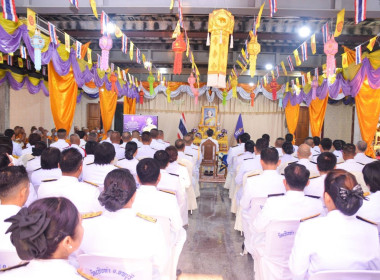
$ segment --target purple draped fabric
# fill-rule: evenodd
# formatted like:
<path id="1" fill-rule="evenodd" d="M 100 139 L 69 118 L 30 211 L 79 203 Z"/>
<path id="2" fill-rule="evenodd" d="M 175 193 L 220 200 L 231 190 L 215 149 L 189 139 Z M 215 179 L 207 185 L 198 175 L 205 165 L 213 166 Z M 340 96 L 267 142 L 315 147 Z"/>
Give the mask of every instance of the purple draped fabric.
<path id="1" fill-rule="evenodd" d="M 25 83 L 30 94 L 35 94 L 42 90 L 45 96 L 49 97 L 49 93 L 42 79 L 37 85 L 33 85 L 30 81 L 28 77 L 26 75 L 24 78 L 21 82 L 19 82 L 15 80 L 10 72 L 6 72 L 4 77 L 0 80 L 0 84 L 5 83 L 3 82 L 8 81 L 12 89 L 17 90 L 19 90 L 23 88 Z"/>

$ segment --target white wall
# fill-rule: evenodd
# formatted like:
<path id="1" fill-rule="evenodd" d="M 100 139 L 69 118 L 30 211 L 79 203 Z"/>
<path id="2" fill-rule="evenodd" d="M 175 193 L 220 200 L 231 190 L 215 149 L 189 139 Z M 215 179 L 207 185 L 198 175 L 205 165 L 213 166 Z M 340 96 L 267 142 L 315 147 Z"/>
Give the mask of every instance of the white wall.
<path id="1" fill-rule="evenodd" d="M 345 105 L 341 102 L 332 105 L 331 104 L 327 104 L 325 119 L 324 124 L 324 136 L 333 139 L 331 140 L 339 139 L 343 140 L 348 143 L 352 142 L 351 141 L 352 119 L 352 105 Z"/>

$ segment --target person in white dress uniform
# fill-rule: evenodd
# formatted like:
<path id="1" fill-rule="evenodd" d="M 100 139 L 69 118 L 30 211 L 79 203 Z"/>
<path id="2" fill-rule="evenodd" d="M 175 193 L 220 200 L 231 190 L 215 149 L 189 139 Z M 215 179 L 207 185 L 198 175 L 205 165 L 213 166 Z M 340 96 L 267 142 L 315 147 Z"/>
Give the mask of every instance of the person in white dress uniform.
<path id="1" fill-rule="evenodd" d="M 355 160 L 354 158 L 356 154 L 356 149 L 355 145 L 351 144 L 347 144 L 343 146 L 343 156 L 344 162 L 337 165 L 337 168 L 347 170 L 345 171 L 352 172 L 362 172 L 363 166 L 364 168 L 364 163 L 360 163 L 356 161 Z"/>
<path id="2" fill-rule="evenodd" d="M 138 148 L 141 148 L 142 144 L 141 139 L 140 132 L 136 130 L 132 131 L 132 140 L 130 141 L 136 142 L 138 146 Z"/>
<path id="3" fill-rule="evenodd" d="M 138 152 L 136 156 L 137 159 L 140 160 L 144 158 L 153 158 L 154 154 L 157 150 L 153 149 L 150 145 L 152 140 L 151 137 L 150 132 L 143 132 L 141 136 L 142 144 L 142 146 L 138 148 Z"/>
<path id="4" fill-rule="evenodd" d="M 127 143 L 132 141 L 132 136 L 130 132 L 123 132 L 121 136 L 122 138 L 123 143 L 120 145 L 122 148 L 126 148 L 125 147 Z"/>
<path id="5" fill-rule="evenodd" d="M 193 170 L 194 176 L 199 179 L 199 171 L 200 165 L 202 161 L 202 155 L 198 146 L 194 147 L 192 146 L 193 142 L 193 138 L 192 134 L 186 134 L 183 139 L 185 142 L 185 148 L 184 153 L 187 154 L 191 154 L 196 161 L 195 167 Z"/>
<path id="6" fill-rule="evenodd" d="M 278 137 L 275 142 L 275 147 L 277 150 L 279 154 L 280 159 L 283 155 L 283 152 L 282 147 L 285 142 L 285 139 L 281 137 Z"/>
<path id="7" fill-rule="evenodd" d="M 36 133 L 31 133 L 28 138 L 29 142 L 29 146 L 22 150 L 22 156 L 27 155 L 33 154 L 32 153 L 32 149 L 34 146 L 36 142 L 41 141 L 41 135 L 40 135 Z"/>
<path id="8" fill-rule="evenodd" d="M 30 179 L 33 173 L 33 172 L 37 171 L 41 169 L 41 155 L 42 153 L 47 147 L 46 143 L 41 141 L 38 141 L 35 145 L 35 146 L 32 150 L 32 157 L 27 161 L 26 165 L 26 169 L 28 173 L 29 179 Z"/>
<path id="9" fill-rule="evenodd" d="M 202 148 L 202 145 L 205 141 L 210 140 L 216 145 L 216 152 L 220 151 L 219 150 L 219 146 L 218 141 L 212 138 L 213 134 L 214 136 L 214 131 L 211 129 L 209 129 L 206 131 L 207 137 L 206 139 L 202 139 L 200 143 L 200 147 Z"/>
<path id="10" fill-rule="evenodd" d="M 83 160 L 83 166 L 94 163 L 94 157 L 95 147 L 100 143 L 90 140 L 86 143 L 85 147 L 86 155 L 86 156 Z"/>
<path id="11" fill-rule="evenodd" d="M 323 138 L 320 142 L 319 147 L 320 153 L 329 152 L 331 151 L 332 147 L 332 140 L 329 138 Z M 317 157 L 318 159 L 319 154 L 312 156 L 312 161 L 315 162 L 317 162 Z M 337 159 L 338 161 L 338 158 Z M 343 162 L 343 159 L 342 160 Z"/>
<path id="12" fill-rule="evenodd" d="M 129 141 L 125 146 L 125 150 L 124 159 L 118 161 L 117 166 L 123 168 L 128 169 L 135 178 L 137 181 L 137 178 L 136 167 L 139 161 L 136 158 L 138 148 L 136 143 L 132 141 Z"/>
<path id="13" fill-rule="evenodd" d="M 162 130 L 158 130 L 158 135 L 157 139 L 159 140 L 156 140 L 160 143 L 165 145 L 165 148 L 171 145 L 170 144 L 170 143 L 164 140 L 165 138 L 164 131 Z"/>
<path id="14" fill-rule="evenodd" d="M 287 163 L 295 162 L 298 160 L 293 155 L 295 151 L 294 152 L 294 147 L 291 142 L 284 142 L 282 146 L 282 150 L 283 154 L 280 158 L 281 159 L 281 163 L 284 165 Z"/>
<path id="15" fill-rule="evenodd" d="M 285 167 L 285 176 L 284 183 L 286 191 L 285 195 L 269 197 L 266 202 L 261 212 L 259 212 L 255 220 L 249 222 L 256 233 L 251 240 L 252 244 L 248 247 L 253 247 L 262 258 L 265 254 L 266 231 L 271 221 L 279 221 L 300 220 L 312 216 L 323 214 L 323 207 L 320 200 L 306 196 L 303 191 L 305 187 L 309 182 L 309 178 L 310 172 L 305 166 L 297 164 L 293 164 Z M 262 266 L 263 279 L 291 279 L 291 275 L 288 266 L 288 261 L 284 262 L 283 258 L 275 259 L 269 259 L 264 257 L 261 262 Z"/>
<path id="16" fill-rule="evenodd" d="M 338 159 L 338 163 L 343 157 L 342 151 L 343 147 L 343 144 L 341 140 L 334 140 L 333 142 L 334 152 L 333 150 L 334 155 L 336 155 Z"/>
<path id="17" fill-rule="evenodd" d="M 22 148 L 20 144 L 16 142 L 15 141 L 15 131 L 12 129 L 7 129 L 4 131 L 4 135 L 8 137 L 12 140 L 13 152 L 12 154 L 17 157 L 20 157 L 22 154 Z"/>
<path id="18" fill-rule="evenodd" d="M 76 280 L 84 279 L 77 272 L 75 268 L 69 264 L 68 260 L 69 256 L 79 248 L 83 237 L 83 229 L 80 216 L 74 204 L 65 198 L 60 198 L 53 197 L 37 200 L 28 207 L 24 207 L 15 215 L 6 220 L 9 224 L 8 232 L 10 233 L 11 241 L 21 259 L 29 262 L 20 267 L 11 269 L 8 271 L 0 272 L 0 279 L 5 280 L 23 279 L 38 280 L 48 280 L 52 279 L 63 280 L 71 279 Z"/>
<path id="19" fill-rule="evenodd" d="M 112 143 L 110 138 L 113 132 L 113 130 L 108 130 L 106 134 L 106 139 L 100 141 L 100 143 L 106 142 L 111 143 Z"/>
<path id="20" fill-rule="evenodd" d="M 57 180 L 51 180 L 47 182 L 43 182 L 38 189 L 38 198 L 53 197 L 64 197 L 72 201 L 80 213 L 86 213 L 99 211 L 103 210 L 99 203 L 98 198 L 100 191 L 96 186 L 83 182 L 79 182 L 78 178 L 82 172 L 82 157 L 78 150 L 73 148 L 63 150 L 59 165 L 62 172 L 62 177 Z"/>
<path id="21" fill-rule="evenodd" d="M 313 139 L 314 147 L 312 148 L 316 151 L 317 155 L 321 153 L 320 146 L 319 148 L 321 140 L 320 137 L 316 136 L 314 136 Z"/>
<path id="22" fill-rule="evenodd" d="M 120 132 L 116 131 L 112 132 L 110 140 L 113 145 L 114 146 L 117 160 L 125 158 L 124 152 L 125 154 L 125 149 L 120 145 L 121 139 L 121 137 Z"/>
<path id="23" fill-rule="evenodd" d="M 104 184 L 104 180 L 107 174 L 111 171 L 117 168 L 112 163 L 115 157 L 115 150 L 113 144 L 106 142 L 98 144 L 95 148 L 94 155 L 94 163 L 83 166 L 83 171 L 82 175 L 83 181 L 91 184 L 96 185 L 102 190 Z"/>
<path id="24" fill-rule="evenodd" d="M 354 158 L 354 159 L 356 162 L 366 165 L 364 164 L 370 163 L 376 160 L 377 159 L 374 159 L 365 155 L 365 151 L 367 150 L 367 143 L 364 141 L 358 141 L 356 145 L 356 154 Z"/>
<path id="25" fill-rule="evenodd" d="M 273 148 L 266 148 L 261 151 L 261 157 L 260 161 L 263 168 L 263 174 L 247 178 L 246 186 L 243 190 L 243 194 L 240 201 L 240 205 L 242 209 L 243 227 L 244 233 L 246 238 L 244 242 L 246 250 L 253 255 L 254 248 L 250 247 L 251 244 L 250 240 L 251 236 L 254 236 L 254 232 L 248 226 L 255 218 L 253 198 L 266 198 L 270 195 L 277 194 L 285 194 L 285 187 L 283 181 L 284 177 L 277 172 L 277 168 L 280 162 L 277 150 Z"/>
<path id="26" fill-rule="evenodd" d="M 158 129 L 154 128 L 150 130 L 151 137 L 152 139 L 150 146 L 153 149 L 157 151 L 158 150 L 163 150 L 169 145 L 167 145 L 164 143 L 158 141 L 159 139 L 158 140 L 159 133 Z"/>
<path id="27" fill-rule="evenodd" d="M 169 219 L 170 223 L 171 240 L 170 242 L 173 247 L 173 253 L 171 258 L 172 264 L 172 269 L 176 270 L 178 261 L 183 247 L 186 240 L 186 232 L 182 226 L 183 224 L 179 207 L 175 195 L 164 192 L 157 189 L 157 186 L 160 180 L 160 167 L 156 160 L 147 158 L 140 161 L 137 166 L 137 170 L 138 180 L 140 184 L 133 207 L 135 210 L 148 215 L 162 217 Z"/>
<path id="28" fill-rule="evenodd" d="M 87 254 L 97 254 L 114 257 L 137 259 L 147 259 L 153 264 L 153 279 L 160 279 L 160 274 L 163 270 L 168 260 L 169 250 L 165 242 L 165 238 L 163 230 L 155 218 L 149 216 L 144 212 L 139 212 L 133 208 L 136 197 L 136 184 L 134 179 L 130 172 L 126 169 L 117 169 L 110 172 L 105 179 L 105 187 L 99 198 L 100 203 L 108 210 L 101 215 L 94 218 L 84 220 L 83 224 L 85 232 L 80 252 L 82 251 Z"/>
<path id="29" fill-rule="evenodd" d="M 298 159 L 297 163 L 303 165 L 310 171 L 312 177 L 313 176 L 318 176 L 319 174 L 317 167 L 315 162 L 311 162 L 309 159 L 312 154 L 311 153 L 311 148 L 309 145 L 305 144 L 301 144 L 298 149 L 297 154 L 299 161 Z"/>
<path id="30" fill-rule="evenodd" d="M 49 147 L 42 152 L 41 157 L 41 169 L 34 172 L 31 176 L 31 183 L 36 191 L 42 182 L 46 180 L 50 180 L 59 179 L 62 175 L 62 173 L 58 166 L 60 159 L 61 153 L 59 149 L 53 147 Z"/>
<path id="31" fill-rule="evenodd" d="M 304 142 L 306 144 L 310 147 L 311 156 L 313 157 L 314 156 L 319 154 L 321 152 L 318 152 L 314 149 L 315 145 L 314 141 L 312 137 L 307 137 Z"/>
<path id="32" fill-rule="evenodd" d="M 285 135 L 285 142 L 287 142 L 292 143 L 292 144 L 294 148 L 294 152 L 296 153 L 298 149 L 298 146 L 297 145 L 293 145 L 293 142 L 294 138 L 293 134 L 289 133 Z"/>
<path id="33" fill-rule="evenodd" d="M 10 234 L 6 234 L 7 229 L 9 228 L 10 224 L 3 221 L 10 217 L 17 214 L 19 210 L 23 207 L 26 202 L 29 195 L 29 180 L 24 166 L 10 166 L 6 167 L 0 171 L 0 201 L 1 199 L 0 208 L 0 252 L 16 252 L 15 248 L 11 242 L 10 238 Z M 16 263 L 10 264 L 10 266 L 17 265 L 21 260 L 19 259 Z M 4 263 L 5 260 L 0 260 L 0 263 Z"/>
<path id="34" fill-rule="evenodd" d="M 77 131 L 77 133 L 80 139 L 80 143 L 79 146 L 84 149 L 85 149 L 85 145 L 87 142 L 86 143 L 87 138 L 87 134 L 82 130 L 81 131 Z"/>
<path id="35" fill-rule="evenodd" d="M 336 169 L 328 173 L 325 180 L 325 192 L 324 194 L 325 204 L 328 210 L 327 216 L 315 218 L 302 222 L 296 234 L 293 248 L 289 261 L 289 267 L 295 280 L 307 279 L 313 274 L 320 271 L 333 270 L 380 270 L 380 252 L 378 232 L 376 224 L 368 220 L 363 219 L 356 214 L 362 205 L 364 196 L 361 187 L 357 183 L 355 176 L 343 170 Z"/>
<path id="36" fill-rule="evenodd" d="M 73 148 L 77 149 L 81 154 L 83 159 L 86 155 L 84 148 L 80 147 L 80 138 L 78 134 L 71 134 L 70 137 L 70 145 L 64 149 Z"/>
<path id="37" fill-rule="evenodd" d="M 249 139 L 250 141 L 250 136 L 248 133 L 244 133 L 240 135 L 239 135 L 237 139 L 237 145 L 230 148 L 227 154 L 227 163 L 229 167 L 231 167 L 233 162 L 233 158 L 236 156 L 245 152 L 245 144 Z"/>
<path id="38" fill-rule="evenodd" d="M 379 224 L 380 222 L 380 161 L 375 161 L 365 165 L 363 169 L 363 174 L 364 180 L 367 186 L 370 190 L 370 194 L 366 198 L 368 199 L 363 201 L 363 206 L 358 210 L 358 215 Z"/>
<path id="39" fill-rule="evenodd" d="M 70 146 L 69 145 L 66 141 L 67 133 L 68 132 L 64 129 L 59 129 L 57 132 L 57 134 L 58 140 L 50 145 L 52 147 L 54 147 L 60 149 L 61 151 L 66 148 Z"/>

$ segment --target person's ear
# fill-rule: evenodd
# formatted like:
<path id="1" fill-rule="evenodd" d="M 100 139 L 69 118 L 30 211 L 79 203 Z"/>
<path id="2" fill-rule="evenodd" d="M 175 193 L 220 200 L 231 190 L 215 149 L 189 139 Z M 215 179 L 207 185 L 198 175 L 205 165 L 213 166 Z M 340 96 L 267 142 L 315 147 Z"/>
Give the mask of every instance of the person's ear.
<path id="1" fill-rule="evenodd" d="M 277 168 L 281 163 L 281 160 L 278 160 L 277 164 L 276 165 Z"/>
<path id="2" fill-rule="evenodd" d="M 71 237 L 70 236 L 66 236 L 61 242 L 62 245 L 64 249 L 68 254 L 69 256 L 74 250 L 73 245 L 73 241 Z"/>
<path id="3" fill-rule="evenodd" d="M 307 182 L 307 183 L 305 187 L 309 185 L 310 183 L 310 178 Z"/>

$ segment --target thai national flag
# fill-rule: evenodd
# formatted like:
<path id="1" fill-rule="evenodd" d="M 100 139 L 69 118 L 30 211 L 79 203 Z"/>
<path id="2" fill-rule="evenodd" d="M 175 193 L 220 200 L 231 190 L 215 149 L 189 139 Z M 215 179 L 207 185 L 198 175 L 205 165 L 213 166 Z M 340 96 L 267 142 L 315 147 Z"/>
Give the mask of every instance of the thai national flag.
<path id="1" fill-rule="evenodd" d="M 319 73 L 318 68 L 315 68 L 314 73 L 314 75 L 318 81 L 319 78 Z"/>
<path id="2" fill-rule="evenodd" d="M 50 40 L 53 44 L 58 45 L 58 38 L 56 32 L 56 28 L 52 23 L 48 22 L 48 26 L 49 30 Z"/>
<path id="3" fill-rule="evenodd" d="M 306 41 L 301 45 L 302 59 L 303 62 L 307 60 L 308 59 L 307 50 L 307 43 Z"/>
<path id="4" fill-rule="evenodd" d="M 270 8 L 270 16 L 273 17 L 273 14 L 277 12 L 277 0 L 269 0 Z"/>
<path id="5" fill-rule="evenodd" d="M 81 51 L 82 43 L 81 43 L 78 41 L 76 41 L 76 56 L 79 60 L 81 57 Z"/>
<path id="6" fill-rule="evenodd" d="M 31 63 L 29 59 L 27 59 L 26 63 L 27 61 L 27 70 L 31 70 Z"/>
<path id="7" fill-rule="evenodd" d="M 107 27 L 108 27 L 109 19 L 108 15 L 103 11 L 102 10 L 101 19 L 101 33 L 102 35 L 107 34 L 108 34 Z"/>
<path id="8" fill-rule="evenodd" d="M 366 18 L 366 8 L 367 0 L 355 0 L 355 23 L 357 24 L 360 22 L 365 20 Z"/>
<path id="9" fill-rule="evenodd" d="M 361 55 L 361 45 L 360 45 L 356 47 L 355 46 L 356 57 L 355 62 L 356 60 L 356 65 L 360 64 L 362 62 Z"/>
<path id="10" fill-rule="evenodd" d="M 24 46 L 20 46 L 20 54 L 21 58 L 26 59 L 27 59 L 27 54 L 26 47 Z"/>
<path id="11" fill-rule="evenodd" d="M 122 36 L 122 51 L 123 53 L 127 53 L 127 46 L 128 38 L 124 33 Z"/>
<path id="12" fill-rule="evenodd" d="M 302 87 L 306 86 L 305 85 L 305 79 L 304 75 L 301 76 L 302 80 Z"/>
<path id="13" fill-rule="evenodd" d="M 280 75 L 279 74 L 279 66 L 276 66 L 275 71 L 276 69 L 276 79 L 278 79 Z"/>
<path id="14" fill-rule="evenodd" d="M 288 56 L 287 58 L 290 70 L 293 71 L 294 71 L 294 67 L 292 61 L 291 56 Z"/>
<path id="15" fill-rule="evenodd" d="M 7 57 L 7 64 L 10 66 L 14 65 L 13 64 L 13 57 L 12 56 L 8 54 Z"/>
<path id="16" fill-rule="evenodd" d="M 18 21 L 18 18 L 16 12 L 16 7 L 14 1 L 15 0 L 2 0 L 3 16 L 4 19 L 10 20 L 16 22 Z"/>
<path id="17" fill-rule="evenodd" d="M 178 130 L 178 134 L 177 132 L 178 139 L 182 139 L 187 133 L 186 122 L 185 118 L 184 113 L 182 113 L 180 118 Z"/>
<path id="18" fill-rule="evenodd" d="M 323 25 L 322 30 L 323 36 L 323 40 L 324 44 L 328 41 L 329 37 L 329 32 L 328 21 L 327 23 Z"/>
<path id="19" fill-rule="evenodd" d="M 79 11 L 79 3 L 78 2 L 80 1 L 76 0 L 69 0 L 72 5 L 74 5 Z"/>

